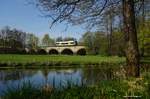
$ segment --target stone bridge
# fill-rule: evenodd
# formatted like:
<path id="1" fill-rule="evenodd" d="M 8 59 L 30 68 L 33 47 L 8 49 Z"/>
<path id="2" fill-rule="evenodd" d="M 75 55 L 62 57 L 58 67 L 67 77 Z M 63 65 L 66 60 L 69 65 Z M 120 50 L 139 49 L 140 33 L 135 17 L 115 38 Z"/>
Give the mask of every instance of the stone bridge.
<path id="1" fill-rule="evenodd" d="M 57 47 L 53 46 L 55 47 L 46 47 L 39 50 L 40 53 L 41 51 L 41 53 L 45 51 L 47 52 L 45 53 L 52 54 L 61 54 L 74 55 L 72 54 L 79 55 L 86 55 L 86 47 L 84 46 L 55 46 Z"/>

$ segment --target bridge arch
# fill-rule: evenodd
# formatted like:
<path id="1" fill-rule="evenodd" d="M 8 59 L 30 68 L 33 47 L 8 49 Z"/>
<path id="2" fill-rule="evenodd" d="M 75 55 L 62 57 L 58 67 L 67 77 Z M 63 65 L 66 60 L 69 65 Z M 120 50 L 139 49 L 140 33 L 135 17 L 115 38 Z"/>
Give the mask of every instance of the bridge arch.
<path id="1" fill-rule="evenodd" d="M 47 54 L 46 50 L 42 49 L 38 49 L 40 50 L 37 50 L 37 54 L 44 54 L 42 55 Z"/>
<path id="2" fill-rule="evenodd" d="M 55 55 L 59 54 L 58 50 L 54 49 L 50 49 L 49 52 L 49 54 L 55 54 Z"/>
<path id="3" fill-rule="evenodd" d="M 86 49 L 84 48 L 82 48 L 78 50 L 76 54 L 79 55 L 86 55 Z"/>
<path id="4" fill-rule="evenodd" d="M 63 50 L 62 50 L 61 54 L 68 55 L 73 55 L 73 51 L 71 49 L 67 48 Z"/>

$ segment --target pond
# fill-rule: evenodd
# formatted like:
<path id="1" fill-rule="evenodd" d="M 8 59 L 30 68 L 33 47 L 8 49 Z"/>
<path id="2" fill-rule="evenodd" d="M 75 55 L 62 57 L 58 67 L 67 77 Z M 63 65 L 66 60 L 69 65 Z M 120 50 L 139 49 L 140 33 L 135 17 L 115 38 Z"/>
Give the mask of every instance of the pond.
<path id="1" fill-rule="evenodd" d="M 70 82 L 74 84 L 81 85 L 82 83 L 91 84 L 89 85 L 95 84 L 103 80 L 109 80 L 114 79 L 114 74 L 112 70 L 110 69 L 93 68 L 89 67 L 85 68 L 73 68 L 69 67 L 71 68 L 57 68 L 39 69 L 16 69 L 0 70 L 0 95 L 9 87 L 17 87 L 25 82 L 30 82 L 35 85 L 39 86 L 43 86 L 48 85 L 57 88 L 63 86 L 65 86 Z"/>

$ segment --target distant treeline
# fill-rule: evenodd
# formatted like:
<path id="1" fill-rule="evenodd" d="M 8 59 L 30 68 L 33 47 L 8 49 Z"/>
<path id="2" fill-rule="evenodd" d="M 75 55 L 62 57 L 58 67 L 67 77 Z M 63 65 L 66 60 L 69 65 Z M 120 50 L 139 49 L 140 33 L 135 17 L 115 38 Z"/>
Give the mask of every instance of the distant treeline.
<path id="1" fill-rule="evenodd" d="M 33 34 L 24 32 L 20 30 L 14 28 L 12 29 L 9 27 L 7 26 L 3 28 L 0 31 L 0 53 L 6 54 L 7 53 L 13 54 L 13 53 L 17 54 L 15 53 L 25 53 L 25 48 L 27 47 L 33 49 L 31 48 L 36 48 L 38 43 L 38 38 Z"/>
<path id="2" fill-rule="evenodd" d="M 8 27 L 4 27 L 4 28 L 0 30 L 0 48 L 24 48 L 25 46 L 26 33 L 22 31 L 15 29 L 11 29 Z"/>
<path id="3" fill-rule="evenodd" d="M 84 45 L 88 48 L 87 49 L 88 54 L 100 55 L 115 56 L 113 55 L 120 56 L 125 56 L 125 41 L 122 30 L 120 29 L 115 29 L 117 28 L 113 29 L 111 34 L 108 32 L 103 32 L 99 31 L 93 32 L 86 32 L 82 37 L 79 44 Z M 138 42 L 140 54 L 142 56 L 150 56 L 150 28 L 149 30 L 150 25 L 150 21 L 146 21 L 148 22 L 145 22 L 145 27 L 140 26 L 142 25 L 137 26 L 139 27 L 138 32 Z"/>
<path id="4" fill-rule="evenodd" d="M 117 56 L 123 56 L 125 55 L 124 48 L 124 43 L 123 34 L 120 32 L 116 31 L 111 35 L 104 32 L 100 32 L 98 31 L 96 32 L 86 32 L 82 37 L 80 41 L 82 45 L 83 45 L 87 46 L 87 50 L 88 54 L 101 55 L 112 56 L 116 55 Z"/>

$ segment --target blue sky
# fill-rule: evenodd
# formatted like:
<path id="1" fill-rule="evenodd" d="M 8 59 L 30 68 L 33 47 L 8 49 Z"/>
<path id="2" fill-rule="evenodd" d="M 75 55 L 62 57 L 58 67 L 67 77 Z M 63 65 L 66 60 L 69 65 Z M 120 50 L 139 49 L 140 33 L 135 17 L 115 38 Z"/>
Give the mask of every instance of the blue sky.
<path id="1" fill-rule="evenodd" d="M 4 27 L 5 26 L 10 26 L 10 27 L 19 29 L 24 31 L 27 32 L 33 33 L 39 37 L 41 37 L 46 33 L 48 33 L 51 37 L 55 38 L 59 36 L 68 37 L 66 36 L 72 37 L 76 37 L 78 40 L 86 30 L 83 27 L 79 26 L 69 26 L 65 32 L 66 25 L 62 23 L 56 25 L 51 29 L 49 28 L 50 24 L 50 19 L 43 16 L 41 12 L 33 5 L 28 5 L 27 0 L 0 0 L 0 29 Z"/>

